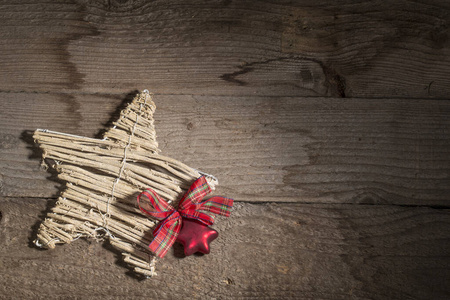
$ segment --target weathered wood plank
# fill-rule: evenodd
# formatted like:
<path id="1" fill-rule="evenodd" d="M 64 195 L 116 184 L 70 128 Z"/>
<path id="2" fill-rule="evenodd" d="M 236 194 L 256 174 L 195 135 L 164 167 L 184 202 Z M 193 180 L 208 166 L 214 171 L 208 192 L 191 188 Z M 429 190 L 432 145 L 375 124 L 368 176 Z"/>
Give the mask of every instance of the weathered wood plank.
<path id="1" fill-rule="evenodd" d="M 334 203 L 399 204 L 424 205 L 449 205 L 450 175 L 450 102 L 434 100 L 371 100 L 351 99 L 260 97 L 221 97 L 158 95 L 154 97 L 157 107 L 155 116 L 158 140 L 163 154 L 176 158 L 196 168 L 218 176 L 221 182 L 221 190 L 229 196 L 247 201 L 292 201 Z M 118 118 L 114 113 L 126 97 L 122 96 L 2 93 L 0 104 L 0 132 L 2 139 L 0 152 L 1 196 L 55 197 L 58 184 L 48 179 L 49 173 L 39 169 L 39 155 L 26 131 L 44 128 L 93 137 L 111 119 Z"/>
<path id="2" fill-rule="evenodd" d="M 448 210 L 386 206 L 346 205 L 320 205 L 276 204 L 267 205 L 237 204 L 230 219 L 221 218 L 214 227 L 220 232 L 219 238 L 212 243 L 212 253 L 203 257 L 195 256 L 180 259 L 180 249 L 171 252 L 158 264 L 158 276 L 144 282 L 140 282 L 126 274 L 127 270 L 118 260 L 120 254 L 111 251 L 108 245 L 81 240 L 46 252 L 30 245 L 34 234 L 32 228 L 39 221 L 47 204 L 44 199 L 10 199 L 0 199 L 0 209 L 2 216 L 0 231 L 0 293 L 3 299 L 94 299 L 100 296 L 104 299 L 122 299 L 126 297 L 137 299 L 207 298 L 212 299 L 384 299 L 444 299 L 450 297 L 450 214 Z"/>
<path id="3" fill-rule="evenodd" d="M 325 96 L 358 97 L 447 98 L 450 93 L 450 46 L 448 30 L 450 7 L 447 0 L 419 1 L 309 1 L 294 2 L 288 1 L 265 2 L 257 1 L 192 1 L 188 4 L 183 1 L 70 1 L 57 3 L 35 1 L 8 3 L 0 8 L 0 91 L 14 91 L 120 93 L 129 88 L 151 88 L 154 92 L 180 94 Z"/>

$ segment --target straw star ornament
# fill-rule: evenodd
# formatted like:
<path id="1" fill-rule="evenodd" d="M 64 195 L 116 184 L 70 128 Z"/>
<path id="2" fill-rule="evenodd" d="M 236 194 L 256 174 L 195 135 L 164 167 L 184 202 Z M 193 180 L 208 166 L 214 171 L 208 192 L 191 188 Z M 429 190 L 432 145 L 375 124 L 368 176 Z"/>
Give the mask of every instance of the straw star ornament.
<path id="1" fill-rule="evenodd" d="M 35 131 L 34 138 L 43 151 L 43 157 L 54 161 L 53 167 L 57 170 L 59 178 L 66 182 L 66 187 L 59 197 L 57 202 L 40 226 L 35 243 L 39 247 L 54 248 L 56 244 L 69 243 L 81 237 L 107 238 L 113 246 L 121 250 L 125 262 L 134 268 L 135 272 L 148 276 L 155 276 L 155 255 L 149 249 L 149 244 L 154 243 L 155 228 L 161 229 L 167 222 L 141 211 L 142 207 L 137 206 L 136 197 L 144 192 L 153 195 L 171 207 L 176 207 L 180 200 L 190 196 L 185 193 L 193 189 L 192 185 L 202 179 L 209 192 L 218 183 L 215 177 L 201 172 L 174 159 L 159 154 L 153 117 L 156 107 L 149 92 L 145 90 L 137 95 L 121 113 L 119 118 L 101 139 L 97 139 L 39 129 Z M 205 207 L 217 214 L 228 215 L 233 201 L 224 197 L 225 202 L 214 201 L 197 203 L 194 197 L 190 207 L 200 208 Z M 179 208 L 180 216 L 177 225 L 182 230 L 182 220 L 185 216 Z M 196 211 L 195 216 L 204 214 Z M 216 200 L 221 197 L 212 197 Z"/>

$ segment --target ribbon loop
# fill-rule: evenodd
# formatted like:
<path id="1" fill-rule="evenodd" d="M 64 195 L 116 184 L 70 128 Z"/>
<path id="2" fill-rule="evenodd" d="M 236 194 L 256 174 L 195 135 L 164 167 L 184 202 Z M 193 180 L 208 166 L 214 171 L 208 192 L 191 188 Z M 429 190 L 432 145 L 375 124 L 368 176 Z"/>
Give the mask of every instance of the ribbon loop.
<path id="1" fill-rule="evenodd" d="M 158 195 L 155 191 L 151 189 L 147 189 L 139 194 L 137 198 L 137 202 L 140 209 L 145 213 L 159 220 L 167 218 L 175 209 Z M 143 195 L 146 197 L 142 200 Z"/>
<path id="2" fill-rule="evenodd" d="M 208 194 L 212 191 L 207 181 L 205 176 L 201 176 L 192 184 L 188 190 L 181 199 L 180 202 L 178 209 L 181 210 L 189 209 L 192 205 L 196 205 L 197 204 Z"/>
<path id="3" fill-rule="evenodd" d="M 202 201 L 205 196 L 212 191 L 207 181 L 205 176 L 201 176 L 195 181 L 181 199 L 177 210 L 159 196 L 154 190 L 148 189 L 139 194 L 137 198 L 138 205 L 141 211 L 161 221 L 153 232 L 154 238 L 148 247 L 159 257 L 164 257 L 177 238 L 181 229 L 182 221 L 182 217 L 197 220 L 208 226 L 214 224 L 214 217 L 211 213 L 229 217 L 233 204 L 233 200 L 228 198 L 216 196 L 206 200 Z"/>
<path id="4" fill-rule="evenodd" d="M 199 210 L 209 211 L 209 212 L 227 217 L 229 217 L 231 212 L 231 209 L 233 205 L 233 199 L 218 196 L 214 196 L 198 204 L 196 209 Z"/>

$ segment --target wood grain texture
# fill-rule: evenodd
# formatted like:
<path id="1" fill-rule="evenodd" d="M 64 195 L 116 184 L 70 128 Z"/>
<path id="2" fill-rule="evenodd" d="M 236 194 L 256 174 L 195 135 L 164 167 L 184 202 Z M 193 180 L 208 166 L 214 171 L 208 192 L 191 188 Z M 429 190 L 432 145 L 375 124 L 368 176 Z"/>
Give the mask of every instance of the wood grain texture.
<path id="1" fill-rule="evenodd" d="M 100 0 L 68 0 L 60 1 L 0 1 L 0 299 L 324 299 L 450 299 L 450 117 L 450 42 L 449 38 L 450 4 L 444 0 L 357 1 L 347 0 L 264 1 Z M 214 226 L 220 234 L 209 255 L 184 258 L 178 245 L 158 265 L 159 276 L 142 282 L 122 263 L 120 254 L 107 244 L 81 240 L 44 252 L 31 244 L 47 210 L 54 205 L 60 183 L 52 173 L 39 169 L 40 154 L 30 135 L 38 127 L 97 138 L 117 117 L 120 110 L 140 90 L 147 88 L 156 93 L 156 128 L 162 153 L 219 177 L 218 193 L 237 199 L 231 218 L 221 218 Z"/>
<path id="2" fill-rule="evenodd" d="M 0 231 L 0 298 L 5 299 L 121 299 L 171 299 L 175 298 L 198 299 L 413 299 L 444 299 L 450 297 L 448 285 L 450 278 L 450 216 L 447 211 L 428 208 L 406 208 L 389 206 L 272 204 L 268 205 L 237 204 L 230 219 L 221 218 L 215 227 L 220 233 L 219 238 L 212 243 L 212 254 L 181 258 L 179 246 L 158 263 L 158 276 L 143 282 L 127 274 L 127 269 L 120 261 L 120 254 L 112 251 L 108 245 L 82 240 L 50 250 L 39 250 L 30 245 L 35 233 L 31 229 L 38 221 L 47 204 L 44 199 L 1 199 L 0 203 L 2 216 Z"/>
<path id="3" fill-rule="evenodd" d="M 412 1 L 264 1 L 178 1 L 67 1 L 55 3 L 36 1 L 9 1 L 0 7 L 0 90 L 7 91 L 97 93 L 121 93 L 130 87 L 140 89 L 149 88 L 158 93 L 182 94 L 310 96 L 360 97 L 448 98 L 450 90 L 450 46 L 449 37 L 450 5 L 446 0 Z"/>
<path id="4" fill-rule="evenodd" d="M 218 176 L 220 181 L 220 191 L 228 196 L 245 201 L 294 201 L 322 203 L 402 204 L 411 205 L 449 205 L 450 179 L 450 118 L 450 102 L 435 100 L 376 100 L 285 97 L 229 97 L 157 95 L 153 98 L 158 108 L 155 113 L 157 137 L 162 154 L 175 158 L 193 167 Z M 1 195 L 15 197 L 55 197 L 59 184 L 48 178 L 50 174 L 39 168 L 39 153 L 28 133 L 41 128 L 94 137 L 110 119 L 116 119 L 122 100 L 128 101 L 126 96 L 2 93 L 0 105 L 0 124 L 2 139 L 0 153 Z"/>

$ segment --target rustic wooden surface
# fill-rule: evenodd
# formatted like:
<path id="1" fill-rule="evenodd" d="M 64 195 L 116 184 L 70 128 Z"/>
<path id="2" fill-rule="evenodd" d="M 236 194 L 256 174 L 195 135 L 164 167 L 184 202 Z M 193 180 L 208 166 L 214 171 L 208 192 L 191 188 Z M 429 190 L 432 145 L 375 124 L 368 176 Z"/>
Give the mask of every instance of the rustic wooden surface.
<path id="1" fill-rule="evenodd" d="M 448 1 L 231 1 L 61 1 L 57 3 L 31 0 L 1 2 L 0 10 L 0 299 L 124 299 L 180 298 L 229 299 L 450 299 L 450 101 L 450 44 L 449 37 L 450 5 Z M 134 276 L 120 260 L 120 255 L 106 244 L 82 240 L 46 252 L 32 246 L 38 224 L 55 201 L 60 184 L 52 173 L 39 169 L 40 153 L 29 134 L 39 127 L 97 138 L 138 90 L 147 88 L 155 93 L 157 135 L 163 153 L 220 177 L 218 192 L 238 200 L 231 219 L 221 218 L 215 226 L 220 233 L 210 255 L 183 258 L 179 246 L 158 264 L 158 276 L 147 281 Z"/>
<path id="2" fill-rule="evenodd" d="M 442 259 L 450 255 L 450 248 L 442 242 L 450 238 L 450 215 L 447 210 L 388 206 L 347 205 L 257 204 L 237 204 L 231 219 L 221 219 L 216 227 L 220 232 L 220 238 L 212 243 L 213 254 L 180 258 L 180 249 L 176 248 L 158 265 L 159 275 L 151 280 L 142 281 L 127 274 L 128 269 L 121 264 L 118 253 L 112 252 L 109 246 L 94 242 L 78 241 L 52 251 L 36 250 L 31 244 L 30 228 L 40 221 L 40 214 L 47 205 L 46 199 L 26 198 L 4 198 L 0 204 L 4 216 L 1 222 L 0 241 L 4 250 L 0 258 L 1 278 L 0 292 L 4 295 L 14 295 L 18 298 L 69 299 L 128 298 L 137 299 L 184 298 L 231 299 L 235 298 L 318 299 L 413 299 L 422 298 L 437 299 L 450 296 L 447 285 L 450 280 L 450 264 Z"/>
<path id="3" fill-rule="evenodd" d="M 156 93 L 195 94 L 228 94 L 291 95 L 357 97 L 426 97 L 447 98 L 450 88 L 448 81 L 450 74 L 450 42 L 448 32 L 450 5 L 448 1 L 323 1 L 206 1 L 124 1 L 114 0 L 88 1 L 83 0 L 52 3 L 42 1 L 8 2 L 0 8 L 1 29 L 0 60 L 1 91 L 61 91 L 121 93 L 131 87 L 139 89 L 150 88 Z"/>
<path id="4" fill-rule="evenodd" d="M 204 96 L 158 95 L 154 97 L 157 107 L 155 115 L 158 140 L 163 154 L 180 160 L 195 168 L 220 176 L 221 192 L 242 201 L 289 201 L 309 203 L 345 203 L 431 205 L 447 205 L 450 186 L 450 102 L 439 100 L 395 100 L 385 99 L 371 100 L 353 99 L 245 96 Z M 6 101 L 0 102 L 0 123 L 5 136 L 0 154 L 5 158 L 0 161 L 2 180 L 0 191 L 2 196 L 51 197 L 57 193 L 59 185 L 48 179 L 48 172 L 39 169 L 39 157 L 29 133 L 37 127 L 94 137 L 110 120 L 118 117 L 113 113 L 124 98 L 85 95 L 23 94 L 6 94 L 1 97 Z"/>

